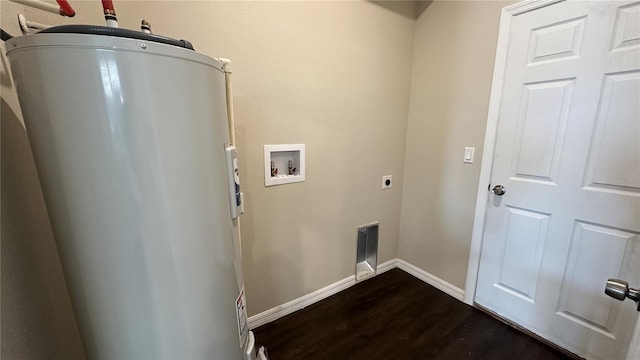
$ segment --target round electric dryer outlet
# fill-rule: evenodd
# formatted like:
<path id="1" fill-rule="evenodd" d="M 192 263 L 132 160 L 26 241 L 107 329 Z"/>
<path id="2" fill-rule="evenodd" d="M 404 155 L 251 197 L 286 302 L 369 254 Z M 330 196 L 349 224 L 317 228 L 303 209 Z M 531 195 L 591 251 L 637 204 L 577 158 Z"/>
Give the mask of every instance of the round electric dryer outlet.
<path id="1" fill-rule="evenodd" d="M 392 175 L 386 175 L 382 177 L 382 189 L 391 189 L 392 187 Z"/>

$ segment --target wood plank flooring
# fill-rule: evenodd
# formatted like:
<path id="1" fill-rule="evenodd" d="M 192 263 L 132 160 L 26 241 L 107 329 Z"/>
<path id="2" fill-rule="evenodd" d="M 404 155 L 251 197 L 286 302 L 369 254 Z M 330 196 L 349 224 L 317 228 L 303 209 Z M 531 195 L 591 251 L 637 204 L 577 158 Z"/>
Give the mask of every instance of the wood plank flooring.
<path id="1" fill-rule="evenodd" d="M 255 329 L 256 344 L 266 346 L 271 360 L 352 359 L 356 360 L 391 359 L 516 359 L 520 360 L 571 359 L 556 350 L 504 324 L 488 315 L 449 296 L 399 269 L 394 269 L 361 283 L 302 310 Z"/>

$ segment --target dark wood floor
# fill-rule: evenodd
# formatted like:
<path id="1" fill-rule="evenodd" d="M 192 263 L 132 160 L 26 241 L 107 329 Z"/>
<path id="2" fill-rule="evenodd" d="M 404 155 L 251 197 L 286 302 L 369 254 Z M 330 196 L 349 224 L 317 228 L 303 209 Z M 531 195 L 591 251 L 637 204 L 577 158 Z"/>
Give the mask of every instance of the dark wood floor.
<path id="1" fill-rule="evenodd" d="M 394 269 L 371 279 L 367 280 L 307 308 L 255 329 L 256 341 L 258 345 L 266 346 L 271 360 L 352 359 L 515 359 L 521 360 L 570 359 L 554 349 L 496 320 L 488 315 L 453 298 L 398 269 Z"/>

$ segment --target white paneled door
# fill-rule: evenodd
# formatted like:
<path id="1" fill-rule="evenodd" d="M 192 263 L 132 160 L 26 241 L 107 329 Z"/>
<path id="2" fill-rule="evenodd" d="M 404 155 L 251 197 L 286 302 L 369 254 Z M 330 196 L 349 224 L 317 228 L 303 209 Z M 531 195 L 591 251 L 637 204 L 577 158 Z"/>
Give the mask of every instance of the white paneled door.
<path id="1" fill-rule="evenodd" d="M 640 286 L 640 2 L 588 1 L 565 1 L 514 16 L 511 24 L 503 83 L 493 86 L 502 86 L 498 126 L 490 188 L 500 184 L 506 189 L 503 195 L 490 194 L 487 206 L 475 302 L 577 354 L 594 359 L 624 359 L 638 316 L 633 301 L 620 302 L 604 295 L 604 287 L 608 278 L 622 278 L 634 286 Z"/>

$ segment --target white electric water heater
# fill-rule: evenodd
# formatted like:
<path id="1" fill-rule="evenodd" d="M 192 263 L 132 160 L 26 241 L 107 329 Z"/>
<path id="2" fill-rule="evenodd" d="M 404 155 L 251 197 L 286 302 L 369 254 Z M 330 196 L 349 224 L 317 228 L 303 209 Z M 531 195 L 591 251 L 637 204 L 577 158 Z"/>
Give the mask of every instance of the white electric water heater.
<path id="1" fill-rule="evenodd" d="M 237 194 L 230 194 L 234 174 L 229 174 L 229 136 L 223 66 L 219 61 L 195 52 L 189 43 L 129 30 L 90 26 L 67 25 L 51 28 L 37 34 L 13 38 L 7 41 L 8 54 L 27 130 L 76 316 L 88 359 L 249 359 L 254 357 L 253 338 L 247 327 L 237 230 L 232 219 L 232 207 Z"/>

